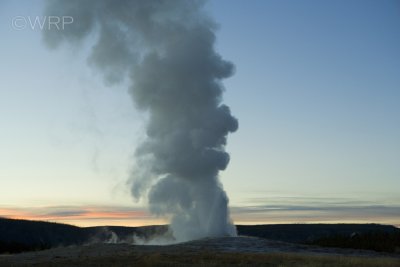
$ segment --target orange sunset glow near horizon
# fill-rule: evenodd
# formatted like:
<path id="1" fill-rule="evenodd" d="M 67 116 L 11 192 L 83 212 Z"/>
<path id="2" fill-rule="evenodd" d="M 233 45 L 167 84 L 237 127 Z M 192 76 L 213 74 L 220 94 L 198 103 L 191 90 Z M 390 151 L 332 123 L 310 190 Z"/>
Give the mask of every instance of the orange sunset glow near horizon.
<path id="1" fill-rule="evenodd" d="M 149 213 L 144 209 L 137 209 L 126 207 L 76 207 L 49 207 L 20 209 L 16 208 L 0 208 L 0 212 L 3 218 L 42 221 L 70 224 L 76 226 L 82 227 L 103 226 L 123 226 L 134 227 L 154 225 L 163 225 L 168 224 L 167 218 L 159 218 Z M 245 213 L 243 207 L 239 208 L 232 207 L 232 218 L 235 224 L 251 225 L 254 224 L 277 224 L 300 223 L 374 223 L 392 225 L 400 228 L 400 224 L 395 210 L 386 214 L 374 214 L 369 211 L 361 212 L 349 212 L 347 211 L 335 212 L 319 211 L 321 212 L 309 211 L 313 209 L 300 211 L 295 209 L 287 210 L 270 210 L 267 212 L 254 211 L 254 208 L 249 207 Z"/>

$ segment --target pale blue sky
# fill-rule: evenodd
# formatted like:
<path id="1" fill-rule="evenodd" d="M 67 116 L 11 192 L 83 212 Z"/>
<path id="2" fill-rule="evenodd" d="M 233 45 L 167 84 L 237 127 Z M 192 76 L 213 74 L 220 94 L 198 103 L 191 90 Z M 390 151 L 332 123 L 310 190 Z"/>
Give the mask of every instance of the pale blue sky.
<path id="1" fill-rule="evenodd" d="M 231 163 L 221 178 L 238 218 L 245 213 L 236 207 L 286 205 L 281 214 L 270 215 L 265 209 L 254 221 L 296 221 L 297 208 L 289 217 L 285 212 L 295 205 L 315 206 L 340 205 L 344 215 L 355 211 L 351 208 L 384 206 L 389 208 L 390 222 L 399 223 L 400 216 L 400 1 L 273 1 L 215 0 L 208 3 L 207 7 L 220 26 L 217 36 L 217 48 L 224 58 L 236 63 L 236 74 L 225 82 L 226 89 L 225 102 L 239 120 L 239 130 L 230 136 L 227 149 L 231 154 Z M 49 52 L 42 43 L 40 30 L 14 30 L 11 23 L 14 16 L 41 16 L 43 1 L 0 1 L 0 8 L 0 189 L 0 206 L 11 208 L 58 206 L 139 206 L 132 202 L 124 184 L 132 165 L 134 147 L 142 137 L 145 116 L 135 111 L 123 84 L 111 88 L 104 85 L 100 77 L 86 65 L 88 44 L 80 51 L 65 49 Z M 373 220 L 382 215 L 371 209 L 350 220 Z M 333 213 L 328 208 L 309 222 L 323 216 L 331 218 Z M 300 214 L 297 221 L 304 221 Z"/>

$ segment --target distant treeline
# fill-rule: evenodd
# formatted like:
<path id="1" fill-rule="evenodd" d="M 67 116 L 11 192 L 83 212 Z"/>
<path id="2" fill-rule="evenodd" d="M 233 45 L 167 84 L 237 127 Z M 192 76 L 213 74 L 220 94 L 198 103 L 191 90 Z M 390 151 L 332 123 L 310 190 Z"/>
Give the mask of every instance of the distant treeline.
<path id="1" fill-rule="evenodd" d="M 50 246 L 45 244 L 39 245 L 41 244 L 29 244 L 17 242 L 8 242 L 0 241 L 0 254 L 13 254 L 18 253 L 31 251 L 35 251 L 49 249 L 52 247 Z"/>
<path id="2" fill-rule="evenodd" d="M 255 236 L 270 239 L 288 242 L 315 245 L 327 247 L 347 248 L 373 250 L 379 252 L 400 253 L 400 229 L 390 225 L 368 224 L 280 224 L 276 225 L 241 225 L 237 226 L 240 235 Z"/>
<path id="3" fill-rule="evenodd" d="M 83 228 L 65 224 L 37 221 L 21 220 L 0 218 L 0 253 L 17 253 L 27 251 L 31 251 L 40 250 L 62 246 L 79 245 L 91 243 L 108 242 L 126 242 L 133 243 L 134 236 L 145 240 L 151 236 L 158 234 L 165 234 L 168 230 L 168 226 L 123 227 L 114 226 L 106 227 L 87 227 Z"/>
<path id="4" fill-rule="evenodd" d="M 370 233 L 354 233 L 349 236 L 338 235 L 320 238 L 309 243 L 309 244 L 328 247 L 350 248 L 357 249 L 361 249 L 372 250 L 380 252 L 396 253 L 400 253 L 400 232 L 387 233 L 383 232 L 374 232 Z"/>
<path id="5" fill-rule="evenodd" d="M 88 237 L 81 228 L 69 225 L 63 224 L 45 222 L 24 220 L 0 219 L 0 253 L 16 253 L 24 251 L 40 250 L 58 246 L 66 246 L 76 244 L 82 244 Z"/>
<path id="6" fill-rule="evenodd" d="M 0 218 L 0 253 L 17 253 L 21 252 L 47 249 L 62 246 L 78 245 L 103 242 L 121 242 L 134 243 L 136 237 L 145 240 L 151 237 L 168 234 L 168 226 L 121 227 L 117 226 L 101 227 L 88 227 L 84 228 L 63 224 L 37 221 L 19 220 Z M 278 224 L 276 225 L 237 225 L 238 234 L 288 242 L 324 246 L 344 248 L 367 249 L 388 252 L 398 252 L 400 245 L 400 229 L 390 225 L 368 224 Z"/>

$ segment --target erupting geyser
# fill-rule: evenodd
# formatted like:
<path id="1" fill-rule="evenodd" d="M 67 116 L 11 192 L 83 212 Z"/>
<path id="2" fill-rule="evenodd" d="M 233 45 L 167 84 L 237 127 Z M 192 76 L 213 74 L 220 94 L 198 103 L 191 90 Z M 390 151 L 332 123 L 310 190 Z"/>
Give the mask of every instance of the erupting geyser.
<path id="1" fill-rule="evenodd" d="M 170 218 L 172 231 L 176 239 L 181 241 L 210 236 L 236 235 L 236 230 L 230 219 L 228 207 L 228 199 L 218 178 L 219 171 L 225 169 L 229 161 L 229 156 L 225 151 L 227 133 L 237 131 L 238 122 L 231 114 L 228 107 L 221 104 L 223 88 L 221 79 L 231 76 L 234 66 L 220 57 L 214 49 L 215 35 L 215 24 L 203 10 L 204 1 L 168 0 L 53 0 L 47 2 L 45 14 L 56 16 L 72 16 L 75 22 L 62 30 L 44 30 L 44 40 L 49 47 L 57 47 L 61 42 L 78 43 L 93 32 L 99 34 L 88 58 L 89 64 L 103 73 L 105 80 L 109 83 L 119 82 L 125 77 L 129 77 L 131 84 L 129 90 L 136 107 L 149 113 L 145 140 L 136 151 L 136 167 L 131 176 L 132 194 L 137 200 L 145 196 L 152 213 Z"/>

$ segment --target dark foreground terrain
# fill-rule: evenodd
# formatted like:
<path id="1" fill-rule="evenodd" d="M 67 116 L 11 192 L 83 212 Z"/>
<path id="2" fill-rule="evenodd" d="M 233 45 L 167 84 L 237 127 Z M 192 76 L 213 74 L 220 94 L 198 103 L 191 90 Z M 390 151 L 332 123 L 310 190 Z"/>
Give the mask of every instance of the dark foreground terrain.
<path id="1" fill-rule="evenodd" d="M 161 246 L 118 244 L 96 244 L 80 246 L 72 246 L 41 251 L 10 255 L 0 255 L 0 266 L 135 266 L 274 266 L 278 267 L 294 266 L 304 266 L 351 267 L 356 266 L 375 267 L 393 267 L 400 266 L 400 257 L 394 255 L 368 251 L 344 249 L 325 248 L 274 241 L 253 237 L 228 237 L 220 238 L 206 239 L 173 245 Z"/>
<path id="2" fill-rule="evenodd" d="M 99 227 L 89 227 L 83 228 L 70 225 L 38 221 L 18 220 L 0 218 L 0 254 L 8 253 L 8 254 L 47 249 L 63 246 L 82 245 L 101 243 L 119 243 L 138 244 L 149 240 L 155 236 L 162 236 L 167 239 L 172 238 L 167 226 L 121 227 L 117 226 Z M 344 248 L 362 249 L 392 253 L 400 253 L 400 229 L 390 225 L 368 224 L 279 224 L 277 225 L 237 225 L 238 234 L 242 236 L 249 236 L 291 243 Z"/>
<path id="3" fill-rule="evenodd" d="M 331 266 L 400 267 L 400 229 L 389 225 L 367 224 L 294 224 L 237 226 L 239 237 L 231 237 L 206 239 L 171 245 L 159 245 L 174 242 L 167 226 L 125 227 L 94 227 L 82 228 L 70 225 L 36 221 L 16 220 L 0 218 L 0 266 L 141 266 L 275 266 L 279 267 L 292 266 Z"/>

